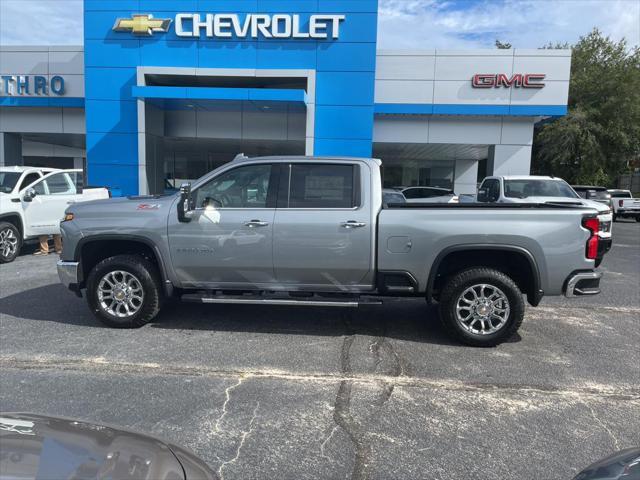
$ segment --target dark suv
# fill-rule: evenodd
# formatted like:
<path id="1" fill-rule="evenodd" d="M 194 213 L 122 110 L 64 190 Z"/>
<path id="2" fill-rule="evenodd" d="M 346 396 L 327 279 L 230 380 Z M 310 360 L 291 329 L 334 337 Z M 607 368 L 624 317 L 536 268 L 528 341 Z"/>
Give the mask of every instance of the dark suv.
<path id="1" fill-rule="evenodd" d="M 585 199 L 593 200 L 606 205 L 612 209 L 612 204 L 611 195 L 608 191 L 606 187 L 577 185 L 579 186 L 571 186 L 576 192 L 579 196 Z"/>

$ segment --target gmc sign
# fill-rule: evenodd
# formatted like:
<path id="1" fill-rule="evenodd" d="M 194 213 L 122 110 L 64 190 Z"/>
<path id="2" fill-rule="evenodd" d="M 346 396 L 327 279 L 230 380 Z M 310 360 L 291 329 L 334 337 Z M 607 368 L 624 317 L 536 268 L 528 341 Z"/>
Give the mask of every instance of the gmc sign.
<path id="1" fill-rule="evenodd" d="M 509 78 L 506 74 L 475 74 L 472 79 L 472 88 L 509 88 L 513 87 L 517 88 L 536 89 L 544 88 L 545 84 L 541 82 L 546 78 L 546 74 L 515 74 Z"/>

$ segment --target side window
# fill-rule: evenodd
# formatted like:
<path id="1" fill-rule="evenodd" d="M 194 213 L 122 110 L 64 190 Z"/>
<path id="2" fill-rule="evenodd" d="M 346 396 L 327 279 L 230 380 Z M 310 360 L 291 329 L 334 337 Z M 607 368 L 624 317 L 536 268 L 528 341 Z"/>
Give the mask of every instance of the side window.
<path id="1" fill-rule="evenodd" d="M 76 186 L 67 172 L 62 172 L 50 176 L 37 183 L 33 187 L 38 195 L 55 195 L 76 194 Z"/>
<path id="2" fill-rule="evenodd" d="M 352 165 L 326 164 L 292 164 L 290 174 L 288 208 L 352 208 L 357 206 L 357 190 L 355 182 L 356 176 L 353 172 L 357 169 Z"/>
<path id="3" fill-rule="evenodd" d="M 195 194 L 196 208 L 203 208 L 210 206 L 217 208 L 266 208 L 272 168 L 270 164 L 261 164 L 235 168 L 213 179 L 198 189 Z"/>
<path id="4" fill-rule="evenodd" d="M 22 190 L 36 181 L 41 177 L 39 174 L 34 172 L 29 174 L 25 176 L 18 189 L 20 191 Z"/>
<path id="5" fill-rule="evenodd" d="M 68 173 L 64 172 L 56 174 L 49 177 L 45 180 L 48 186 L 50 195 L 76 194 L 76 187 L 74 182 Z"/>

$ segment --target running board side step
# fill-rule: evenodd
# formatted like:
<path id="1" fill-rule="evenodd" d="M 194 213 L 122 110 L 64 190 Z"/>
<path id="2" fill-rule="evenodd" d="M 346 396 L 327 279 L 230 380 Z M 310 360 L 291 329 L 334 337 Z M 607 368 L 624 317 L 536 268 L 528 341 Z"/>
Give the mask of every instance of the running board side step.
<path id="1" fill-rule="evenodd" d="M 328 307 L 357 308 L 362 305 L 381 305 L 382 301 L 374 299 L 323 297 L 319 296 L 301 297 L 297 298 L 284 295 L 210 295 L 186 294 L 181 297 L 182 301 L 195 303 L 214 304 L 231 304 L 264 305 L 299 306 Z"/>

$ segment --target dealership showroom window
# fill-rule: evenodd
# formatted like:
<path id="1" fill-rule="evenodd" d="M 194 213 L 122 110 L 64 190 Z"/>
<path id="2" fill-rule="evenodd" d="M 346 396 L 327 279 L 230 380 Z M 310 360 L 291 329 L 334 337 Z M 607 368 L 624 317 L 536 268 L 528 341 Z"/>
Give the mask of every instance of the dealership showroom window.
<path id="1" fill-rule="evenodd" d="M 84 168 L 89 183 L 109 186 L 115 195 L 159 193 L 178 187 L 181 182 L 195 179 L 233 159 L 239 153 L 250 155 L 374 156 L 383 160 L 384 186 L 434 186 L 453 189 L 459 194 L 474 194 L 478 183 L 486 175 L 529 174 L 533 131 L 536 123 L 566 114 L 571 58 L 570 50 L 506 49 L 453 50 L 427 49 L 386 50 L 377 48 L 377 1 L 327 3 L 312 11 L 296 11 L 296 2 L 282 1 L 267 13 L 223 11 L 185 12 L 181 3 L 138 11 L 134 5 L 116 11 L 103 2 L 85 2 L 84 46 L 1 46 L 0 96 L 0 164 Z"/>

